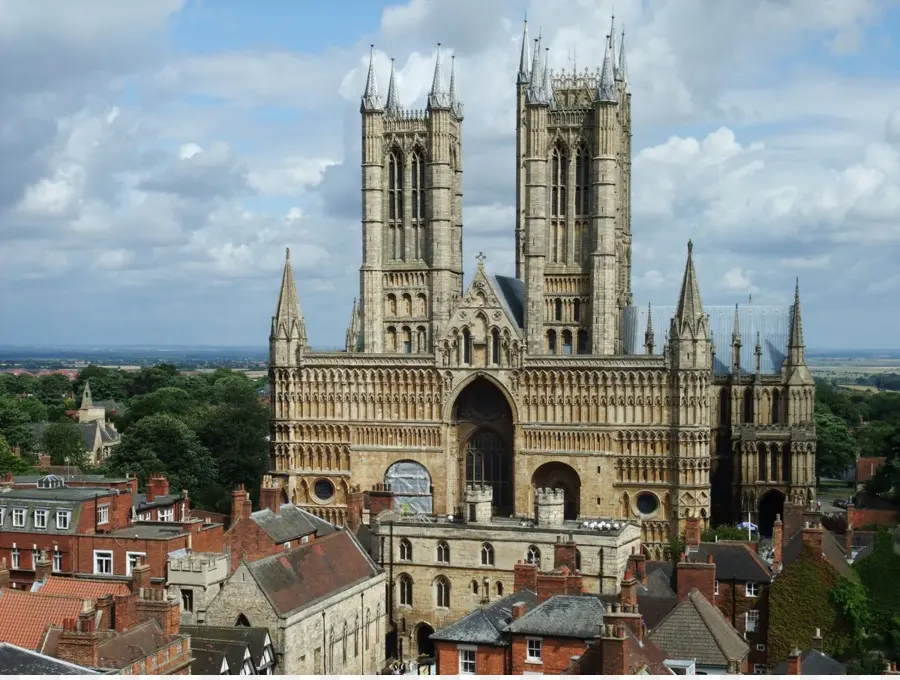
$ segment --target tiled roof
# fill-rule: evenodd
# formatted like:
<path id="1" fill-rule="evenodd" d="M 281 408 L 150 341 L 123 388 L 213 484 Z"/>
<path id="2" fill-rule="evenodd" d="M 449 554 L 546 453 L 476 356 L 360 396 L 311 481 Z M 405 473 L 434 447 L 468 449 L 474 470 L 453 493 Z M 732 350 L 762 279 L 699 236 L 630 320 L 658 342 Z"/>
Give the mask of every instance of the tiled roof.
<path id="1" fill-rule="evenodd" d="M 432 635 L 430 639 L 442 641 L 492 645 L 501 645 L 505 643 L 504 630 L 512 618 L 512 606 L 520 602 L 525 604 L 526 611 L 536 605 L 536 595 L 531 591 L 523 590 L 476 610 L 459 620 L 441 629 Z"/>
<path id="2" fill-rule="evenodd" d="M 21 648 L 5 642 L 0 642 L 0 675 L 26 675 L 31 676 L 46 675 L 89 675 L 98 674 L 97 671 L 54 658 L 34 651 Z"/>
<path id="3" fill-rule="evenodd" d="M 45 633 L 49 625 L 61 625 L 65 619 L 77 618 L 84 608 L 85 599 L 73 597 L 41 595 L 2 587 L 0 591 L 0 640 L 28 649 L 37 650 L 41 645 Z"/>
<path id="4" fill-rule="evenodd" d="M 738 662 L 744 659 L 749 651 L 749 646 L 722 614 L 719 609 L 712 604 L 695 588 L 650 633 L 649 638 L 664 650 L 668 658 L 681 659 L 695 658 L 699 664 L 727 669 L 729 662 Z"/>
<path id="5" fill-rule="evenodd" d="M 220 675 L 223 659 L 231 675 L 239 675 L 249 646 L 245 643 L 232 641 L 201 638 L 191 636 L 191 651 L 193 658 L 191 665 L 191 675 Z"/>
<path id="6" fill-rule="evenodd" d="M 236 626 L 232 627 L 222 626 L 192 625 L 181 625 L 181 632 L 190 635 L 192 639 L 192 650 L 194 646 L 194 642 L 198 640 L 232 642 L 238 642 L 249 647 L 253 661 L 257 668 L 261 667 L 263 654 L 267 644 L 272 644 L 267 628 Z"/>
<path id="7" fill-rule="evenodd" d="M 119 670 L 124 669 L 137 662 L 142 661 L 173 641 L 177 636 L 165 636 L 159 623 L 154 619 L 139 623 L 123 632 L 109 630 L 99 631 L 100 640 L 98 647 L 99 664 L 97 668 Z M 41 651 L 49 655 L 55 655 L 57 650 L 62 631 L 61 627 L 53 627 L 47 633 Z"/>
<path id="8" fill-rule="evenodd" d="M 655 597 L 638 593 L 638 604 L 639 610 L 648 629 L 652 630 L 661 621 L 666 617 L 669 613 L 679 602 L 677 596 L 661 597 Z M 598 596 L 607 607 L 620 601 L 620 596 L 616 594 Z"/>
<path id="9" fill-rule="evenodd" d="M 858 578 L 855 571 L 851 567 L 841 546 L 830 531 L 823 529 L 822 555 L 826 562 L 832 566 L 840 575 L 853 580 Z M 798 530 L 783 548 L 782 561 L 785 569 L 802 554 L 803 546 L 802 530 Z"/>
<path id="10" fill-rule="evenodd" d="M 606 610 L 603 602 L 595 595 L 555 595 L 541 603 L 507 626 L 507 633 L 534 635 L 546 637 L 559 637 L 583 639 L 592 639 L 599 634 L 599 628 Z"/>
<path id="11" fill-rule="evenodd" d="M 292 504 L 281 505 L 278 514 L 267 508 L 251 514 L 250 518 L 277 544 L 298 539 L 316 532 L 316 528 L 309 520 L 307 514 Z"/>
<path id="12" fill-rule="evenodd" d="M 107 595 L 128 595 L 130 591 L 129 585 L 122 582 L 106 580 L 97 580 L 55 576 L 50 575 L 45 582 L 35 582 L 31 591 L 43 595 L 66 596 L 75 597 L 94 602 L 98 599 Z"/>
<path id="13" fill-rule="evenodd" d="M 668 657 L 665 651 L 655 644 L 648 640 L 640 641 L 629 631 L 629 635 L 626 646 L 629 669 L 633 674 L 646 670 L 646 674 L 653 675 L 671 675 L 675 674 L 664 663 Z"/>
<path id="14" fill-rule="evenodd" d="M 842 675 L 846 674 L 846 666 L 833 658 L 817 650 L 808 650 L 802 654 L 800 660 L 801 664 L 800 675 Z M 788 662 L 784 661 L 777 665 L 772 672 L 773 675 L 789 675 L 787 668 Z"/>
<path id="15" fill-rule="evenodd" d="M 312 542 L 270 557 L 244 564 L 277 613 L 283 616 L 377 576 L 382 571 L 372 560 L 348 531 L 337 531 Z"/>
<path id="16" fill-rule="evenodd" d="M 758 556 L 743 542 L 705 542 L 700 544 L 698 550 L 690 555 L 693 561 L 705 562 L 707 555 L 712 555 L 715 563 L 717 580 L 724 581 L 749 581 L 763 583 L 771 583 L 771 572 Z"/>

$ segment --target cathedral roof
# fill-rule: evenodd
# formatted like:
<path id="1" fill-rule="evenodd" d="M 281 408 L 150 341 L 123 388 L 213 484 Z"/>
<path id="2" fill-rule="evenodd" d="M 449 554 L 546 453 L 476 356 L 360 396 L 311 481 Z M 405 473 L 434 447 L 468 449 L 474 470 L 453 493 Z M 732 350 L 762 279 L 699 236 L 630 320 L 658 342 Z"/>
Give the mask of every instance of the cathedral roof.
<path id="1" fill-rule="evenodd" d="M 524 283 L 520 280 L 513 277 L 496 275 L 487 275 L 489 281 L 500 299 L 501 303 L 510 319 L 515 322 L 518 328 L 524 328 L 524 313 L 525 291 Z"/>
<path id="2" fill-rule="evenodd" d="M 755 338 L 759 334 L 762 351 L 761 362 L 761 373 L 765 375 L 781 374 L 782 366 L 788 354 L 792 316 L 791 307 L 748 305 L 739 305 L 738 312 L 741 332 L 744 338 Z M 716 351 L 713 368 L 716 375 L 731 375 L 731 343 L 735 317 L 735 307 L 725 305 L 705 305 L 702 310 L 709 316 L 709 331 Z M 645 355 L 644 336 L 647 325 L 648 306 L 632 306 L 625 309 L 622 327 L 625 354 Z M 742 375 L 754 375 L 756 370 L 755 343 L 746 341 L 740 348 L 740 367 Z M 654 327 L 666 329 L 677 310 L 675 306 L 655 306 L 649 309 Z"/>

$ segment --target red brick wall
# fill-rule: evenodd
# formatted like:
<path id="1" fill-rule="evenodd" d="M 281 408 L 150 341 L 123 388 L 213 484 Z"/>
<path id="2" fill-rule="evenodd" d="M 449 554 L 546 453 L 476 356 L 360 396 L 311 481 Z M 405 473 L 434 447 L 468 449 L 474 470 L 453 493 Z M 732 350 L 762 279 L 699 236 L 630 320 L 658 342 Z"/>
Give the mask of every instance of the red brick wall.
<path id="1" fill-rule="evenodd" d="M 0 532 L 0 558 L 5 558 L 7 566 L 10 570 L 10 583 L 20 587 L 30 585 L 34 579 L 34 566 L 32 560 L 32 546 L 37 545 L 38 550 L 45 550 L 51 559 L 55 548 L 62 553 L 62 571 L 71 573 L 73 564 L 72 549 L 75 537 L 71 535 L 57 535 L 42 533 L 24 533 Z M 12 552 L 14 544 L 20 551 L 20 570 L 12 570 Z"/>
<path id="2" fill-rule="evenodd" d="M 255 561 L 274 554 L 281 549 L 272 540 L 253 520 L 243 519 L 232 525 L 224 535 L 224 544 L 231 552 L 231 572 L 233 573 L 240 563 L 241 559 L 245 558 L 249 561 Z"/>
<path id="3" fill-rule="evenodd" d="M 715 603 L 725 617 L 739 633 L 745 634 L 745 613 L 750 610 L 755 610 L 759 611 L 758 627 L 756 632 L 746 634 L 747 642 L 750 646 L 749 660 L 751 664 L 755 663 L 762 664 L 767 663 L 767 652 L 755 649 L 757 644 L 766 645 L 768 625 L 768 586 L 758 585 L 758 596 L 754 598 L 746 598 L 746 585 L 743 581 L 734 584 L 720 580 L 718 593 Z"/>
<path id="4" fill-rule="evenodd" d="M 689 563 L 679 562 L 676 567 L 677 594 L 680 600 L 685 599 L 692 589 L 696 588 L 712 603 L 716 602 L 714 593 L 715 577 L 715 565 L 708 563 Z"/>
<path id="5" fill-rule="evenodd" d="M 898 514 L 897 510 L 880 510 L 848 508 L 847 513 L 848 527 L 857 528 L 861 528 L 870 525 L 887 526 L 889 527 L 898 525 Z"/>
<path id="6" fill-rule="evenodd" d="M 484 646 L 476 648 L 476 675 L 505 675 L 507 647 L 495 647 Z M 459 671 L 459 651 L 457 643 L 435 642 L 437 674 L 442 675 L 457 675 Z"/>
<path id="7" fill-rule="evenodd" d="M 525 636 L 514 636 L 512 642 L 511 658 L 513 675 L 522 675 L 526 671 L 535 671 L 547 675 L 559 675 L 570 666 L 573 656 L 579 656 L 584 653 L 587 646 L 584 640 L 542 638 L 542 664 L 526 663 L 527 645 Z"/>

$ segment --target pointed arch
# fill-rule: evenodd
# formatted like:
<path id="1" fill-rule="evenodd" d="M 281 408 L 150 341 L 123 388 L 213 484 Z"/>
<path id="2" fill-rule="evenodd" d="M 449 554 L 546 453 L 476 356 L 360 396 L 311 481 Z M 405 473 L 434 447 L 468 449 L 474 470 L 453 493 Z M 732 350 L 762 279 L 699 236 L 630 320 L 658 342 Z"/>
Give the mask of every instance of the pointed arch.
<path id="1" fill-rule="evenodd" d="M 401 149 L 395 145 L 388 150 L 387 167 L 387 220 L 389 231 L 387 258 L 396 260 L 403 259 L 403 232 L 404 172 L 403 156 Z"/>
<path id="2" fill-rule="evenodd" d="M 410 159 L 410 177 L 411 185 L 410 189 L 412 229 L 411 240 L 412 259 L 423 259 L 425 247 L 424 240 L 424 228 L 426 216 L 426 191 L 425 172 L 426 166 L 424 150 L 418 145 L 413 149 Z"/>
<path id="3" fill-rule="evenodd" d="M 550 262 L 562 263 L 566 261 L 566 226 L 569 156 L 568 151 L 560 139 L 553 145 L 550 156 L 550 237 L 548 241 Z"/>
<path id="4" fill-rule="evenodd" d="M 580 142 L 575 149 L 575 217 L 586 217 L 590 215 L 590 206 L 591 186 L 590 167 L 591 161 L 589 149 L 585 143 Z"/>

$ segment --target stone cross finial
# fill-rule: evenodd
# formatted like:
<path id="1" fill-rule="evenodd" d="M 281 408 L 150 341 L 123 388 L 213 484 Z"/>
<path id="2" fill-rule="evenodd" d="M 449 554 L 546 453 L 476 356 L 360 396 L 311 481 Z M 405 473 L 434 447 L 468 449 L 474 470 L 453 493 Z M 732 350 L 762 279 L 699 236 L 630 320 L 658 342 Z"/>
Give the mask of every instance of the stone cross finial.
<path id="1" fill-rule="evenodd" d="M 479 268 L 482 268 L 485 260 L 486 256 L 483 252 L 479 252 L 476 258 L 477 259 Z"/>
<path id="2" fill-rule="evenodd" d="M 290 260 L 290 249 L 288 246 L 286 249 L 286 260 Z"/>

